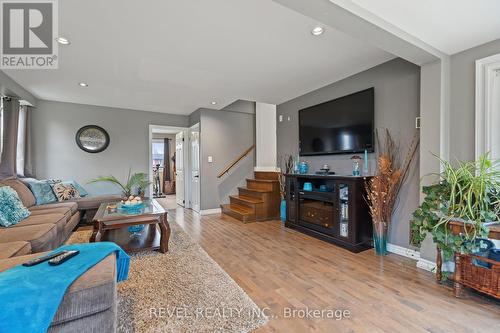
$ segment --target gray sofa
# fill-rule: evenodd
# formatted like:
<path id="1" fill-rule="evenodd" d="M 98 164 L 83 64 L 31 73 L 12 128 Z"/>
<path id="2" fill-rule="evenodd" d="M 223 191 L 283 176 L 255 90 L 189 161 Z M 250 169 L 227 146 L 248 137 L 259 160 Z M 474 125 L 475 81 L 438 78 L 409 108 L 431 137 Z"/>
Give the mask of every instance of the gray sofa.
<path id="1" fill-rule="evenodd" d="M 109 196 L 89 197 L 78 199 L 72 202 L 53 203 L 44 205 L 35 205 L 35 198 L 27 186 L 17 179 L 0 180 L 0 186 L 10 186 L 17 192 L 24 205 L 30 210 L 31 215 L 14 226 L 6 227 L 0 227 L 0 272 L 44 254 L 39 252 L 54 250 L 66 241 L 78 224 L 82 216 L 86 214 L 88 219 L 92 219 L 96 210 L 102 202 L 119 200 L 120 196 Z M 84 274 L 73 283 L 67 291 L 61 303 L 50 327 L 48 332 L 114 332 L 116 325 L 116 260 L 114 254 L 107 257 Z"/>
<path id="2" fill-rule="evenodd" d="M 116 328 L 116 309 L 117 305 L 116 286 L 116 259 L 114 254 L 111 254 L 81 276 L 68 288 L 49 329 L 48 332 L 58 333 L 81 332 L 115 332 Z M 0 273 L 5 270 L 43 254 L 44 253 L 21 256 L 0 260 Z"/>
<path id="3" fill-rule="evenodd" d="M 22 202 L 30 210 L 31 215 L 16 225 L 5 228 L 0 226 L 0 259 L 20 255 L 48 251 L 58 247 L 64 243 L 78 224 L 83 215 L 92 215 L 87 217 L 91 220 L 96 210 L 103 201 L 115 201 L 121 198 L 116 195 L 101 196 L 80 198 L 73 201 L 52 203 L 44 205 L 35 205 L 35 198 L 27 186 L 18 179 L 5 179 L 0 181 L 0 186 L 9 186 L 17 192 Z"/>

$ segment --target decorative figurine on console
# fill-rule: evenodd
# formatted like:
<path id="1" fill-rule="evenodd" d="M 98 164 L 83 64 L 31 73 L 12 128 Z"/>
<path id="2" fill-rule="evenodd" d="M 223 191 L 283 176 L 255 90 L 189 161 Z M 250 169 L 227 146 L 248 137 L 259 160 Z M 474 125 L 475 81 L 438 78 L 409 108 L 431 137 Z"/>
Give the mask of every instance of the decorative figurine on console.
<path id="1" fill-rule="evenodd" d="M 355 155 L 350 159 L 353 161 L 352 168 L 352 175 L 355 176 L 359 176 L 361 175 L 360 170 L 360 162 L 362 159 L 360 156 L 356 155 Z"/>

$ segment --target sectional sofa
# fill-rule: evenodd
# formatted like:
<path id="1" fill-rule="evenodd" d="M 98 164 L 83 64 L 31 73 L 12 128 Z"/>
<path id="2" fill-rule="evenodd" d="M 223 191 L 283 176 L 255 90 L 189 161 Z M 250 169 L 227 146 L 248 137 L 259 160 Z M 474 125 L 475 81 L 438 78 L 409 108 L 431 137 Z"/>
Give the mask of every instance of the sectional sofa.
<path id="1" fill-rule="evenodd" d="M 40 252 L 53 250 L 64 243 L 78 224 L 82 216 L 87 214 L 89 220 L 93 218 L 93 213 L 103 201 L 119 200 L 119 196 L 105 196 L 81 198 L 73 202 L 65 202 L 42 205 L 35 205 L 35 198 L 27 186 L 18 179 L 0 180 L 0 186 L 9 186 L 17 192 L 22 202 L 31 212 L 30 216 L 16 225 L 8 227 L 0 227 L 0 273 L 5 270 L 44 254 Z M 67 291 L 52 322 L 48 332 L 114 332 L 116 327 L 116 261 L 114 255 L 110 255 L 92 268 L 76 280 Z"/>
<path id="2" fill-rule="evenodd" d="M 103 201 L 109 201 L 118 200 L 119 196 L 113 195 L 79 198 L 74 201 L 53 203 L 42 205 L 35 205 L 35 198 L 29 188 L 22 182 L 18 179 L 8 179 L 4 180 L 0 180 L 0 186 L 9 186 L 17 192 L 24 205 L 30 210 L 31 214 L 28 218 L 13 226 L 6 228 L 0 227 L 0 259 L 16 256 L 47 251 L 56 248 L 64 243 L 78 224 L 83 214 L 91 215 L 86 218 L 91 220 L 94 212 Z"/>

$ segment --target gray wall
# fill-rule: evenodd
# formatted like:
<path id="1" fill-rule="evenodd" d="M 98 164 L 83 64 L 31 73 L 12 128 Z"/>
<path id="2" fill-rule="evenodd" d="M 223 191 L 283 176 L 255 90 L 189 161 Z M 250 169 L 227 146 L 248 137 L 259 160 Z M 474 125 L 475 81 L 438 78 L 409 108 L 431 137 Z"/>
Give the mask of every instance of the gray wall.
<path id="1" fill-rule="evenodd" d="M 500 53 L 500 38 L 498 40 L 466 50 L 451 56 L 450 63 L 450 76 L 451 80 L 450 91 L 450 159 L 457 158 L 461 160 L 473 160 L 475 157 L 475 62 L 476 60 Z"/>
<path id="2" fill-rule="evenodd" d="M 228 105 L 221 110 L 240 112 L 245 113 L 255 114 L 256 104 L 255 102 L 244 100 L 236 100 L 236 101 Z"/>
<path id="3" fill-rule="evenodd" d="M 37 107 L 33 112 L 32 123 L 34 142 L 34 160 L 37 178 L 75 179 L 87 188 L 91 194 L 115 193 L 119 190 L 106 184 L 86 184 L 91 178 L 113 174 L 121 180 L 126 178 L 129 168 L 134 172 L 148 172 L 149 164 L 148 142 L 149 124 L 184 127 L 188 126 L 188 117 L 184 116 L 87 105 L 46 101 L 39 101 Z M 107 130 L 110 136 L 110 145 L 104 152 L 96 154 L 87 153 L 78 148 L 75 142 L 75 135 L 78 129 L 88 124 L 94 124 L 102 127 Z"/>
<path id="4" fill-rule="evenodd" d="M 201 109 L 198 109 L 189 115 L 189 125 L 190 127 L 198 123 L 200 123 L 201 115 L 201 110 L 203 110 L 203 108 L 199 108 Z"/>
<path id="5" fill-rule="evenodd" d="M 27 101 L 35 106 L 37 103 L 37 99 L 33 95 L 18 84 L 8 76 L 2 71 L 0 71 L 0 94 L 5 95 L 16 97 Z"/>
<path id="6" fill-rule="evenodd" d="M 245 186 L 245 178 L 252 178 L 255 161 L 254 153 L 249 155 L 237 164 L 229 173 L 218 179 L 217 175 L 228 165 L 255 142 L 255 118 L 254 114 L 206 109 L 199 109 L 200 116 L 201 168 L 200 172 L 201 182 L 201 210 L 218 208 L 221 203 L 227 203 L 229 200 L 228 195 L 237 193 L 237 186 Z M 208 163 L 208 156 L 213 156 L 213 163 Z"/>
<path id="7" fill-rule="evenodd" d="M 283 115 L 283 122 L 277 122 L 278 158 L 286 154 L 298 154 L 298 110 L 368 88 L 375 87 L 375 126 L 389 129 L 401 143 L 403 149 L 411 141 L 414 131 L 414 122 L 420 111 L 420 67 L 401 59 L 395 59 L 292 100 L 277 106 L 277 117 Z M 389 241 L 394 244 L 409 247 L 409 222 L 411 213 L 415 210 L 419 202 L 419 162 L 417 158 L 412 168 L 407 181 L 402 189 L 399 202 L 390 229 Z M 351 174 L 352 166 L 350 159 L 351 155 L 330 155 L 325 156 L 304 157 L 300 159 L 308 161 L 313 172 L 317 170 L 324 164 L 328 164 L 338 174 Z M 373 173 L 375 167 L 374 154 L 370 154 L 370 168 Z"/>

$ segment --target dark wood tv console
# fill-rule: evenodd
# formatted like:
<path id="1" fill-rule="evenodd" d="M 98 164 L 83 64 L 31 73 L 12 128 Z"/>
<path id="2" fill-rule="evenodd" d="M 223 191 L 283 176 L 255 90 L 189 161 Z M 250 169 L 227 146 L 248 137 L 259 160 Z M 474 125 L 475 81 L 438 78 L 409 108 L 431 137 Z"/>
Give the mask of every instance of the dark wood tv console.
<path id="1" fill-rule="evenodd" d="M 287 217 L 285 226 L 343 247 L 353 252 L 359 252 L 370 248 L 372 243 L 372 223 L 367 204 L 364 197 L 366 177 L 327 175 L 312 175 L 290 174 L 286 176 Z M 304 190 L 304 183 L 311 183 L 313 190 Z"/>

